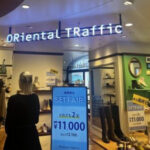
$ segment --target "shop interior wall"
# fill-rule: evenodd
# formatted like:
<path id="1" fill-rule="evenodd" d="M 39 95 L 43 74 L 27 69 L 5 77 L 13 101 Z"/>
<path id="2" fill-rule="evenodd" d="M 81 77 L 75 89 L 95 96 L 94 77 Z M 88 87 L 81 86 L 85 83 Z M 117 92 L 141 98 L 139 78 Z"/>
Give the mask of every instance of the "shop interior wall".
<path id="1" fill-rule="evenodd" d="M 46 86 L 46 72 L 50 72 L 50 69 L 54 69 L 58 71 L 57 78 L 61 80 L 62 81 L 63 60 L 63 56 L 51 55 L 41 55 L 23 54 L 14 54 L 13 61 L 13 89 L 12 94 L 15 94 L 18 89 L 19 91 L 19 87 L 18 82 L 20 73 L 24 71 L 28 71 L 33 75 L 33 79 L 36 76 L 38 76 L 39 80 L 40 86 L 41 87 L 45 88 Z"/>
<path id="2" fill-rule="evenodd" d="M 7 87 L 12 85 L 11 75 L 12 77 L 12 73 L 13 61 L 12 63 L 13 59 L 13 48 L 11 48 L 5 49 L 7 48 L 3 49 L 5 48 L 0 48 L 0 65 L 2 64 L 4 59 L 5 59 L 5 63 L 7 72 L 7 76 L 0 75 L 0 78 L 4 80 L 6 88 Z M 8 99 L 11 94 L 12 93 L 6 93 L 6 105 L 8 100 Z"/>
<path id="3" fill-rule="evenodd" d="M 125 98 L 126 102 L 128 100 L 132 100 L 133 94 L 133 93 L 138 94 L 145 97 L 149 98 L 150 97 L 149 92 L 145 91 L 142 90 L 146 89 L 150 89 L 150 84 L 149 79 L 150 81 L 150 76 L 145 73 L 150 69 L 147 69 L 146 58 L 146 56 L 142 56 L 130 55 L 125 55 L 123 56 L 123 60 L 124 76 L 124 84 L 125 90 L 124 88 L 125 92 Z M 135 58 L 139 60 L 141 64 L 141 74 L 137 77 L 132 76 L 129 70 L 129 64 L 132 58 Z M 146 87 L 141 90 L 136 90 L 132 91 L 132 80 L 136 80 L 138 83 L 138 80 L 142 77 L 144 77 L 144 80 L 147 85 L 147 87 Z"/>
<path id="4" fill-rule="evenodd" d="M 150 98 L 150 94 L 148 90 L 150 90 L 150 75 L 145 74 L 147 73 L 147 72 L 149 69 L 147 69 L 146 58 L 146 56 L 127 55 L 124 55 L 123 58 L 124 77 L 124 85 L 125 85 L 124 87 L 125 101 L 130 100 L 132 100 L 133 96 L 133 94 L 135 94 L 145 97 L 149 99 Z M 129 63 L 133 57 L 134 58 L 135 58 L 139 60 L 141 64 L 141 74 L 137 77 L 132 76 L 129 70 Z M 132 80 L 136 80 L 138 83 L 138 81 L 141 77 L 145 79 L 144 80 L 147 86 L 142 88 L 143 89 L 132 89 Z M 149 114 L 150 116 L 150 113 L 149 112 L 145 112 L 146 122 L 146 124 L 149 120 L 150 122 Z"/>
<path id="5" fill-rule="evenodd" d="M 124 42 L 118 41 L 120 42 L 115 42 L 107 45 L 101 48 L 99 48 L 96 50 L 90 52 L 89 55 L 90 60 L 94 60 L 90 62 L 90 68 L 99 66 L 100 65 L 109 63 L 111 60 L 111 62 L 115 62 L 115 82 L 117 86 L 116 89 L 116 98 L 120 109 L 121 127 L 124 132 L 124 133 L 128 134 L 128 129 L 126 105 L 124 94 L 124 76 L 123 63 L 122 56 L 118 56 L 111 58 L 111 57 L 104 59 L 97 59 L 103 57 L 118 53 L 130 53 L 134 55 L 134 53 L 137 54 L 137 53 L 142 55 L 143 54 L 149 54 L 150 44 L 146 43 L 132 42 Z"/>
<path id="6" fill-rule="evenodd" d="M 13 51 L 12 49 L 0 49 L 0 66 L 2 64 L 4 59 L 5 59 L 5 63 L 7 71 L 7 76 L 13 75 L 12 74 L 12 65 Z"/>

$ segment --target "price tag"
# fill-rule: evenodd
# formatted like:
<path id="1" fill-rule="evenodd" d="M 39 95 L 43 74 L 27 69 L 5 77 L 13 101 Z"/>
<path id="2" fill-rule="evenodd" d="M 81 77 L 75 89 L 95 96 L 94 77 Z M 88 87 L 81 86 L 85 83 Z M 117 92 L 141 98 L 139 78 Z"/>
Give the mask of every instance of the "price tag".
<path id="1" fill-rule="evenodd" d="M 144 106 L 139 105 L 135 104 L 130 101 L 127 102 L 128 118 L 129 130 L 132 131 L 144 130 L 146 129 L 145 118 L 144 110 Z"/>
<path id="2" fill-rule="evenodd" d="M 53 88 L 52 103 L 52 131 L 51 146 L 51 150 L 88 150 L 88 146 L 87 121 L 87 89 L 84 87 L 55 87 Z"/>

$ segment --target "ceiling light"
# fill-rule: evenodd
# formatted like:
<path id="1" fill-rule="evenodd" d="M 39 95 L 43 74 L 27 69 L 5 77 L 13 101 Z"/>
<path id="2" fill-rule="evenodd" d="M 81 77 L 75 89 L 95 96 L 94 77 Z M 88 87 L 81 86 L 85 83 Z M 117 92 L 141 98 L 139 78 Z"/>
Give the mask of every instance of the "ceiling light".
<path id="1" fill-rule="evenodd" d="M 77 44 L 73 46 L 78 47 L 80 46 Z"/>
<path id="2" fill-rule="evenodd" d="M 34 28 L 33 27 L 29 25 L 24 27 L 26 27 L 26 28 L 30 29 Z"/>
<path id="3" fill-rule="evenodd" d="M 126 35 L 122 35 L 122 38 L 126 38 Z"/>
<path id="4" fill-rule="evenodd" d="M 30 7 L 29 5 L 24 5 L 26 4 L 22 5 L 22 8 L 27 9 L 31 8 Z"/>
<path id="5" fill-rule="evenodd" d="M 128 6 L 126 5 L 132 5 L 134 3 L 127 1 L 125 1 L 124 4 L 124 5 Z"/>
<path id="6" fill-rule="evenodd" d="M 128 6 L 126 5 L 132 5 L 133 4 L 133 0 L 126 0 L 124 3 L 124 5 Z"/>
<path id="7" fill-rule="evenodd" d="M 125 25 L 126 27 L 130 27 L 133 26 L 133 23 L 126 23 Z"/>

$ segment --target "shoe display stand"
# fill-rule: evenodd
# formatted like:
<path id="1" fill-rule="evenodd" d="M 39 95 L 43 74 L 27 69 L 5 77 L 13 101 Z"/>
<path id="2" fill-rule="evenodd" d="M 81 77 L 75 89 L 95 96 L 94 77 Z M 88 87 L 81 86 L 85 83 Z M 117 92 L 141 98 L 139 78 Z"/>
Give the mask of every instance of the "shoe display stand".
<path id="1" fill-rule="evenodd" d="M 39 132 L 40 128 L 42 128 L 39 134 L 39 136 L 50 135 L 51 135 L 51 129 L 50 131 L 51 125 L 51 111 L 49 103 L 49 101 L 51 98 L 51 91 L 49 90 L 35 90 L 37 91 L 33 91 L 38 95 L 40 103 L 40 108 L 39 123 L 37 124 L 37 128 Z M 44 106 L 44 103 L 45 99 L 46 99 L 48 103 L 47 106 Z M 49 107 L 49 109 L 45 108 L 43 107 Z M 45 127 L 45 131 L 44 129 Z"/>
<path id="2" fill-rule="evenodd" d="M 114 72 L 113 70 L 111 75 L 110 75 L 107 73 L 104 74 L 103 83 L 102 82 L 103 88 L 102 86 L 104 93 L 104 99 L 108 99 L 106 100 L 111 103 L 115 101 L 115 95 L 116 97 L 115 92 L 115 83 Z"/>
<path id="3" fill-rule="evenodd" d="M 92 82 L 91 86 L 92 86 L 94 90 L 92 91 L 91 91 L 93 95 L 92 96 L 92 130 L 93 134 L 97 137 L 95 137 L 91 139 L 104 149 L 109 150 L 117 150 L 119 146 L 120 142 L 122 144 L 123 142 L 123 146 L 126 145 L 127 141 L 128 141 L 126 136 L 124 134 L 121 129 L 119 111 L 119 107 L 116 100 L 117 88 L 118 85 L 116 85 L 117 78 L 115 75 L 115 65 L 113 64 L 111 65 L 105 66 L 98 69 L 93 70 L 92 74 L 94 79 Z"/>
<path id="4" fill-rule="evenodd" d="M 41 90 L 37 90 L 34 92 L 38 95 L 40 103 L 40 110 L 39 121 L 37 125 L 37 128 L 39 133 L 39 137 L 42 149 L 44 150 L 45 149 L 50 149 L 50 145 L 51 133 L 51 110 L 46 110 L 45 106 L 43 105 L 45 105 L 44 101 L 46 100 L 47 101 L 51 99 L 51 90 L 47 90 L 43 89 Z M 46 105 L 49 105 L 49 103 L 47 104 L 46 102 Z"/>

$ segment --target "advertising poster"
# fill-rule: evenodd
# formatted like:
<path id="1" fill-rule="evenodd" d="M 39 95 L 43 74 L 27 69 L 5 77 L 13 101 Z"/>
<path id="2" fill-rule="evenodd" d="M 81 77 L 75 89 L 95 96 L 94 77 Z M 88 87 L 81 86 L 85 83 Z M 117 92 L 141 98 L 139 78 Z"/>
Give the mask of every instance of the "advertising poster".
<path id="1" fill-rule="evenodd" d="M 144 106 L 138 105 L 139 104 L 135 104 L 131 101 L 128 101 L 127 103 L 128 117 L 129 131 L 133 131 L 144 130 L 146 129 L 145 118 L 144 110 Z"/>
<path id="2" fill-rule="evenodd" d="M 133 94 L 133 97 L 132 102 L 139 105 L 146 107 L 148 107 L 149 103 L 149 99 L 145 97 L 135 94 Z"/>
<path id="3" fill-rule="evenodd" d="M 52 103 L 52 131 L 51 146 L 51 150 L 88 150 L 88 137 L 87 110 L 87 91 L 86 87 L 55 87 L 53 88 Z"/>

